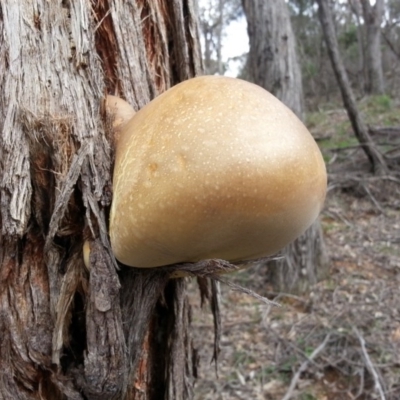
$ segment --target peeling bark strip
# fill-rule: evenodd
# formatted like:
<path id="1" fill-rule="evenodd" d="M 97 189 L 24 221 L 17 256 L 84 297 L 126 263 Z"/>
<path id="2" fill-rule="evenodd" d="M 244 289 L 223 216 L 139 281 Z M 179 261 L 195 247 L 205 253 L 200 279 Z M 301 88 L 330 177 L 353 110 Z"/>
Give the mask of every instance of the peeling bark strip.
<path id="1" fill-rule="evenodd" d="M 116 61 L 117 74 L 121 84 L 121 95 L 137 110 L 141 108 L 157 95 L 174 85 L 193 76 L 200 75 L 203 70 L 196 13 L 193 0 L 173 0 L 166 2 L 162 0 L 139 0 L 127 2 L 119 0 L 109 0 L 109 12 L 111 16 L 116 40 L 114 52 L 119 55 Z M 101 43 L 103 39 L 97 39 Z M 108 50 L 109 55 L 112 50 Z"/>
<path id="2" fill-rule="evenodd" d="M 120 284 L 112 261 L 107 251 L 100 242 L 91 242 L 90 266 L 89 299 L 86 311 L 86 354 L 84 360 L 85 375 L 77 375 L 78 382 L 86 395 L 98 399 L 105 399 L 117 396 L 121 397 L 125 390 L 127 383 L 125 372 L 128 368 L 126 348 L 122 325 L 122 316 L 119 301 Z M 79 382 L 83 377 L 84 381 Z"/>
<path id="3" fill-rule="evenodd" d="M 21 252 L 20 243 L 16 240 L 1 242 L 5 254 L 3 260 L 0 285 L 0 333 L 1 337 L 0 352 L 0 368 L 1 372 L 0 389 L 0 398 L 9 399 L 23 399 L 28 398 L 25 393 L 31 391 L 40 392 L 44 382 L 48 378 L 51 365 L 51 336 L 53 327 L 51 322 L 48 298 L 49 294 L 49 288 L 43 254 L 43 240 L 39 239 L 30 233 L 25 239 L 23 255 Z"/>
<path id="4" fill-rule="evenodd" d="M 148 0 L 51 1 L 39 0 L 5 0 L 0 3 L 0 294 L 0 399 L 190 399 L 195 358 L 189 333 L 190 313 L 183 281 L 168 281 L 168 274 L 158 271 L 146 276 L 131 268 L 119 270 L 110 248 L 107 231 L 109 206 L 111 202 L 112 144 L 101 105 L 106 93 L 121 95 L 138 110 L 168 87 L 202 72 L 197 24 L 193 0 L 152 1 Z M 87 239 L 91 247 L 89 271 L 82 262 L 82 246 Z"/>

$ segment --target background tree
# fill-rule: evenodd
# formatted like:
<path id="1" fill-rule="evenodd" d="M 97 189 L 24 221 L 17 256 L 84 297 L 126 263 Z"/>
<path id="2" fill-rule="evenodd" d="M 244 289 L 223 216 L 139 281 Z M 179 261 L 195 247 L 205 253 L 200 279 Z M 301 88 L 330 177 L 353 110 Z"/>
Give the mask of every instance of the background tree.
<path id="1" fill-rule="evenodd" d="M 384 159 L 374 144 L 364 123 L 355 101 L 354 95 L 352 90 L 342 61 L 340 55 L 334 29 L 333 21 L 328 1 L 326 0 L 317 0 L 320 20 L 328 52 L 342 96 L 343 102 L 350 120 L 355 134 L 368 158 L 374 172 L 383 174 L 387 172 L 387 167 Z"/>
<path id="2" fill-rule="evenodd" d="M 298 43 L 298 53 L 303 74 L 303 85 L 306 104 L 309 110 L 315 110 L 322 102 L 336 101 L 340 95 L 325 46 L 321 26 L 315 23 L 318 18 L 317 9 L 311 0 L 289 0 L 288 4 L 291 15 L 293 29 Z M 366 94 L 366 84 L 368 80 L 368 70 L 370 63 L 367 58 L 367 26 L 363 16 L 362 4 L 369 3 L 356 0 L 346 2 L 330 2 L 332 17 L 341 57 L 351 85 L 355 92 L 356 99 Z M 398 73 L 400 66 L 397 49 L 399 23 L 398 18 L 399 13 L 398 2 L 390 0 L 383 3 L 383 18 L 379 27 L 379 31 L 382 37 L 379 54 L 375 56 L 373 61 L 382 65 L 385 93 L 390 96 L 395 97 L 400 87 L 399 84 Z"/>
<path id="3" fill-rule="evenodd" d="M 188 330 L 190 310 L 185 293 L 185 283 L 181 280 L 169 281 L 166 273 L 158 272 L 139 273 L 134 269 L 118 268 L 110 249 L 107 233 L 108 212 L 111 199 L 111 183 L 113 143 L 103 105 L 104 96 L 109 93 L 124 97 L 137 110 L 169 87 L 202 72 L 196 16 L 192 0 L 172 0 L 167 2 L 139 1 L 128 2 L 119 0 L 91 2 L 26 0 L 17 2 L 6 0 L 0 3 L 0 321 L 0 399 L 190 399 L 196 360 Z M 90 247 L 90 269 L 84 267 L 82 249 L 85 239 Z"/>
<path id="4" fill-rule="evenodd" d="M 397 60 L 400 60 L 400 43 L 399 39 L 400 35 L 400 5 L 397 1 L 393 0 L 389 0 L 386 2 L 387 6 L 384 13 L 385 17 L 385 22 L 384 29 L 381 31 L 384 41 L 388 46 L 392 53 L 396 56 Z"/>
<path id="5" fill-rule="evenodd" d="M 380 94 L 385 93 L 385 87 L 382 63 L 381 44 L 381 27 L 384 9 L 384 0 L 376 0 L 374 5 L 371 5 L 369 0 L 361 1 L 361 3 L 366 31 L 366 56 L 365 58 L 366 62 L 367 76 L 366 89 L 367 93 Z"/>
<path id="6" fill-rule="evenodd" d="M 358 51 L 358 65 L 359 63 L 358 72 L 358 88 L 361 94 L 365 92 L 365 82 L 366 80 L 365 75 L 366 75 L 364 58 L 365 59 L 364 52 L 365 54 L 365 45 L 364 32 L 362 20 L 362 10 L 361 3 L 357 0 L 349 0 L 349 5 L 354 16 L 356 20 L 356 28 Z"/>
<path id="7" fill-rule="evenodd" d="M 247 63 L 248 73 L 250 80 L 270 91 L 301 118 L 303 117 L 303 97 L 301 72 L 297 58 L 295 40 L 291 25 L 289 12 L 284 1 L 279 1 L 273 3 L 255 0 L 242 0 L 247 22 L 250 47 Z"/>
<path id="8" fill-rule="evenodd" d="M 301 70 L 297 59 L 295 38 L 292 30 L 289 12 L 285 1 L 267 2 L 260 0 L 243 0 L 243 6 L 247 20 L 250 45 L 247 66 L 247 73 L 250 80 L 266 89 L 272 93 L 290 108 L 302 119 L 304 113 Z M 276 290 L 304 292 L 308 287 L 326 274 L 328 262 L 324 247 L 320 223 L 316 222 L 308 231 L 285 249 L 283 259 L 268 263 L 269 277 Z"/>

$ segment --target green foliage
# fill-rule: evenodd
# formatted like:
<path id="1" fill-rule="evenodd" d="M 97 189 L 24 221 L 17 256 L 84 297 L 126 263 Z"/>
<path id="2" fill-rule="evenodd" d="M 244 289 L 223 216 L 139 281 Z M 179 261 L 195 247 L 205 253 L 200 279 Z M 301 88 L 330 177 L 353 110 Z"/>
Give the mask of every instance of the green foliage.
<path id="1" fill-rule="evenodd" d="M 254 279 L 254 278 L 251 272 L 247 269 L 243 269 L 232 273 L 231 276 L 235 277 L 235 281 L 239 284 L 245 286 Z"/>
<path id="2" fill-rule="evenodd" d="M 256 361 L 248 352 L 244 351 L 235 351 L 233 355 L 234 363 L 234 367 L 237 367 L 241 365 L 247 365 L 251 363 L 255 363 Z"/>
<path id="3" fill-rule="evenodd" d="M 279 370 L 280 372 L 291 373 L 293 370 L 293 366 L 296 365 L 297 361 L 297 357 L 295 356 L 290 356 L 284 363 L 280 365 Z"/>
<path id="4" fill-rule="evenodd" d="M 365 117 L 367 124 L 373 126 L 394 126 L 400 124 L 400 116 L 398 104 L 390 96 L 386 95 L 379 95 L 375 96 L 370 96 L 362 101 L 361 105 L 361 109 Z"/>
<path id="5" fill-rule="evenodd" d="M 272 365 L 266 365 L 268 366 L 263 366 L 259 369 L 258 370 L 256 374 L 256 379 L 261 381 L 264 382 L 268 381 L 273 380 L 277 373 L 276 368 L 276 366 Z"/>
<path id="6" fill-rule="evenodd" d="M 337 282 L 332 279 L 329 279 L 324 281 L 324 285 L 327 290 L 334 291 L 337 287 Z"/>
<path id="7" fill-rule="evenodd" d="M 309 358 L 315 349 L 312 347 L 307 346 L 304 351 L 305 351 L 305 353 Z"/>
<path id="8" fill-rule="evenodd" d="M 305 61 L 303 67 L 303 77 L 306 78 L 312 78 L 318 75 L 318 69 L 316 65 L 312 60 L 307 60 L 309 61 Z"/>
<path id="9" fill-rule="evenodd" d="M 326 123 L 327 119 L 327 115 L 323 111 L 319 111 L 317 112 L 312 112 L 307 114 L 306 117 L 306 124 L 309 129 L 322 126 Z"/>
<path id="10" fill-rule="evenodd" d="M 357 35 L 357 27 L 354 23 L 348 27 L 348 29 L 342 32 L 339 37 L 339 41 L 340 45 L 344 47 L 346 50 L 353 46 L 357 46 L 357 40 L 358 42 Z"/>
<path id="11" fill-rule="evenodd" d="M 347 121 L 346 121 L 342 123 L 337 125 L 337 129 L 336 130 L 337 136 L 342 137 L 348 136 L 347 135 L 349 131 L 349 125 Z M 340 147 L 343 148 L 343 146 Z"/>
<path id="12" fill-rule="evenodd" d="M 334 137 L 327 139 L 324 140 L 320 142 L 320 146 L 321 148 L 326 150 L 335 149 L 343 149 L 348 148 L 354 146 L 358 144 L 358 142 L 356 138 L 352 136 L 344 137 L 339 137 L 344 135 L 345 134 L 341 133 L 341 128 L 338 129 L 338 134 Z"/>
<path id="13" fill-rule="evenodd" d="M 385 94 L 383 95 L 373 95 L 368 97 L 363 100 L 362 105 L 362 110 L 365 114 L 370 115 L 376 115 L 381 114 L 384 112 L 390 111 L 392 108 L 392 100 L 390 96 Z"/>
<path id="14" fill-rule="evenodd" d="M 375 97 L 375 101 L 378 108 L 383 111 L 387 111 L 391 109 L 392 105 L 392 101 L 390 97 L 387 95 L 381 95 Z"/>

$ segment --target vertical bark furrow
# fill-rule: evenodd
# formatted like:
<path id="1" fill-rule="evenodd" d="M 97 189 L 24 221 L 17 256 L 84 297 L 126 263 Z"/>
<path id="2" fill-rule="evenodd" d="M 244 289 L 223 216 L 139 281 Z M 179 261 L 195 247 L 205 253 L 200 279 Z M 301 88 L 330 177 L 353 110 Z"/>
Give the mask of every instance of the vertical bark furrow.
<path id="1" fill-rule="evenodd" d="M 0 335 L 1 339 L 0 352 L 0 369 L 1 373 L 0 386 L 0 398 L 29 398 L 38 389 L 43 378 L 43 370 L 51 368 L 52 327 L 49 304 L 49 288 L 43 253 L 43 241 L 30 235 L 25 239 L 23 250 L 17 238 L 12 242 L 4 243 L 11 252 L 10 257 L 6 256 L 3 262 L 8 265 L 8 276 L 1 282 L 0 303 Z M 24 254 L 18 255 L 22 249 Z"/>
<path id="2" fill-rule="evenodd" d="M 119 58 L 117 63 L 118 77 L 121 83 L 122 91 L 126 100 L 132 105 L 135 110 L 139 110 L 155 96 L 156 91 L 150 75 L 145 52 L 144 40 L 142 35 L 139 9 L 136 1 L 131 1 L 124 4 L 119 0 L 114 0 L 110 2 L 110 8 L 117 41 Z"/>
<path id="3" fill-rule="evenodd" d="M 71 320 L 71 316 L 75 294 L 81 289 L 83 292 L 87 292 L 85 275 L 83 265 L 83 260 L 80 253 L 75 253 L 67 263 L 65 274 L 62 276 L 59 292 L 59 300 L 56 306 L 56 318 L 53 332 L 52 347 L 52 361 L 55 366 L 60 366 L 62 356 L 64 356 L 63 351 L 63 346 L 70 346 L 70 340 L 68 331 Z"/>
<path id="4" fill-rule="evenodd" d="M 201 75 L 204 73 L 203 59 L 200 44 L 200 35 L 199 24 L 197 19 L 198 13 L 198 6 L 196 1 L 191 0 L 187 0 L 185 8 L 186 34 L 186 40 L 188 44 L 191 66 L 192 64 L 192 69 L 190 77 Z"/>
<path id="5" fill-rule="evenodd" d="M 172 85 L 190 78 L 194 76 L 202 74 L 203 68 L 200 57 L 199 34 L 197 21 L 193 18 L 195 11 L 193 0 L 187 0 L 179 1 L 175 0 L 168 3 L 170 11 L 169 13 L 174 19 L 169 21 L 171 25 L 169 28 L 169 47 L 171 55 L 170 58 L 170 68 L 173 73 L 173 80 Z"/>
<path id="6" fill-rule="evenodd" d="M 86 329 L 87 333 L 85 357 L 84 361 L 85 379 L 81 384 L 85 394 L 92 399 L 103 399 L 120 398 L 127 384 L 127 373 L 128 369 L 124 334 L 122 330 L 122 320 L 119 297 L 120 284 L 112 261 L 108 253 L 101 243 L 93 241 L 90 245 L 91 249 L 90 264 L 89 302 L 86 311 Z"/>
<path id="7" fill-rule="evenodd" d="M 117 45 L 117 39 L 115 35 L 115 31 L 111 14 L 110 6 L 108 0 L 100 0 L 93 3 L 93 17 L 96 24 L 95 30 L 96 50 L 102 64 L 104 75 L 104 83 L 109 93 L 115 95 L 121 94 L 121 82 L 118 80 L 116 64 L 118 58 Z"/>
<path id="8" fill-rule="evenodd" d="M 185 327 L 190 325 L 190 309 L 186 295 L 186 284 L 185 280 L 181 279 L 175 282 L 175 291 L 172 299 L 173 319 L 171 322 L 171 331 L 168 336 L 171 338 L 170 343 L 170 347 L 168 357 L 166 362 L 167 366 L 166 393 L 166 399 L 171 400 L 183 400 L 192 398 L 193 386 L 193 381 L 187 378 L 193 376 L 193 372 L 190 370 L 192 366 L 192 344 L 190 338 L 187 334 Z"/>
<path id="9" fill-rule="evenodd" d="M 128 387 L 125 399 L 158 399 L 160 395 L 159 387 L 164 388 L 164 360 L 167 347 L 164 342 L 161 347 L 157 346 L 157 341 L 165 338 L 154 322 L 154 311 L 168 281 L 168 273 L 160 273 L 149 271 L 138 272 L 133 269 L 122 270 L 120 276 L 121 280 L 124 284 L 121 291 L 122 321 L 127 347 L 129 363 L 128 380 Z M 147 357 L 152 360 L 144 363 L 149 366 L 145 375 L 139 367 Z M 154 358 L 161 361 L 155 364 L 157 368 L 153 368 Z M 144 342 L 147 336 L 149 343 Z M 149 381 L 155 381 L 149 386 Z M 162 323 L 160 328 L 164 328 Z"/>
<path id="10" fill-rule="evenodd" d="M 171 58 L 172 63 L 171 68 L 175 73 L 174 79 L 178 82 L 183 81 L 194 75 L 190 63 L 187 42 L 186 43 L 185 22 L 184 7 L 181 1 L 173 1 L 170 3 L 171 13 L 174 17 L 173 22 L 177 29 L 171 29 L 170 32 L 171 36 L 170 41 L 170 49 L 173 54 Z"/>
<path id="11" fill-rule="evenodd" d="M 32 4 L 28 2 L 17 5 L 11 1 L 2 2 L 1 9 L 4 20 L 2 27 L 1 52 L 7 62 L 1 72 L 0 82 L 2 86 L 0 104 L 3 115 L 1 129 L 1 151 L 5 173 L 1 177 L 1 195 L 2 235 L 23 237 L 16 245 L 17 251 L 7 244 L 2 255 L 2 274 L 10 275 L 12 280 L 2 281 L 2 295 L 7 292 L 7 298 L 1 304 L 2 314 L 9 317 L 2 319 L 1 336 L 9 340 L 3 351 L 14 351 L 1 357 L 3 380 L 8 381 L 7 392 L 0 386 L 0 394 L 6 398 L 38 398 L 43 377 L 53 361 L 58 365 L 62 356 L 60 349 L 52 358 L 53 323 L 58 303 L 64 300 L 59 298 L 64 258 L 68 256 L 68 246 L 79 240 L 83 226 L 73 194 L 83 165 L 89 165 L 85 170 L 89 177 L 90 184 L 87 188 L 96 201 L 109 206 L 110 168 L 110 149 L 106 142 L 99 111 L 100 98 L 103 92 L 102 74 L 94 48 L 90 3 L 86 2 L 57 3 L 38 0 Z M 68 318 L 55 336 L 58 340 L 55 348 L 59 349 L 69 341 L 65 334 Z M 42 231 L 34 233 L 43 240 L 32 250 L 30 233 L 35 226 Z M 75 170 L 71 171 L 76 150 L 84 154 Z M 7 258 L 13 262 L 12 273 L 5 268 Z M 47 233 L 49 237 L 45 255 L 43 238 Z M 63 251 L 58 250 L 61 243 L 67 246 Z M 35 181 L 32 198 L 31 178 Z M 57 373 L 51 379 L 58 382 Z M 3 371 L 11 371 L 6 377 Z M 73 296 L 66 303 L 71 304 Z"/>
<path id="12" fill-rule="evenodd" d="M 26 132 L 20 122 L 20 96 L 24 94 L 25 88 L 25 79 L 22 61 L 26 55 L 23 50 L 22 43 L 18 40 L 10 40 L 14 35 L 18 38 L 26 36 L 26 28 L 18 7 L 10 7 L 3 10 L 4 17 L 2 35 L 2 48 L 4 45 L 4 58 L 10 62 L 8 68 L 4 70 L 2 80 L 4 85 L 0 94 L 0 102 L 2 113 L 1 139 L 3 173 L 0 179 L 2 226 L 2 234 L 7 235 L 15 235 L 22 236 L 27 226 L 30 214 L 31 187 L 29 165 L 29 149 Z"/>
<path id="13" fill-rule="evenodd" d="M 159 1 L 155 1 L 151 2 L 147 1 L 140 1 L 141 5 L 141 10 L 142 32 L 146 49 L 147 57 L 152 75 L 152 80 L 154 81 L 157 92 L 158 95 L 168 89 L 171 85 L 170 73 L 168 63 L 169 60 L 167 34 L 167 28 L 166 24 L 167 20 L 167 16 L 165 8 L 165 2 Z"/>

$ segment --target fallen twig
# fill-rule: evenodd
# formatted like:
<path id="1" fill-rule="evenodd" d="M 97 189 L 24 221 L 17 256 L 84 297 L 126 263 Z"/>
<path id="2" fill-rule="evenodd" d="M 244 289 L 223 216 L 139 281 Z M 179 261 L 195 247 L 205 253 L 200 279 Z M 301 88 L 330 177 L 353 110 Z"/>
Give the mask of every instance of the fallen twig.
<path id="1" fill-rule="evenodd" d="M 296 373 L 293 377 L 289 387 L 286 393 L 282 399 L 283 400 L 290 400 L 293 395 L 294 390 L 298 381 L 299 380 L 301 375 L 306 369 L 309 363 L 313 361 L 314 358 L 324 349 L 328 342 L 330 338 L 330 333 L 328 333 L 323 341 L 301 365 L 297 372 Z"/>
<path id="2" fill-rule="evenodd" d="M 377 372 L 376 371 L 374 366 L 370 358 L 365 345 L 365 341 L 363 337 L 355 326 L 352 326 L 353 330 L 357 337 L 360 343 L 364 358 L 367 365 L 367 367 L 372 376 L 374 380 L 375 386 L 375 388 L 378 392 L 381 399 L 382 400 L 386 400 L 386 398 Z"/>
<path id="3" fill-rule="evenodd" d="M 270 306 L 273 305 L 271 306 L 281 307 L 281 305 L 280 304 L 258 294 L 252 290 L 247 288 L 245 288 L 226 279 L 219 276 L 213 276 L 212 278 L 220 282 L 225 284 L 231 288 L 232 289 L 246 294 L 251 296 L 256 299 Z"/>
<path id="4" fill-rule="evenodd" d="M 363 184 L 361 184 L 363 188 L 371 200 L 372 202 L 375 206 L 382 214 L 386 214 L 386 211 L 384 210 L 380 204 L 373 195 L 371 191 L 370 190 L 367 185 L 362 183 Z"/>

